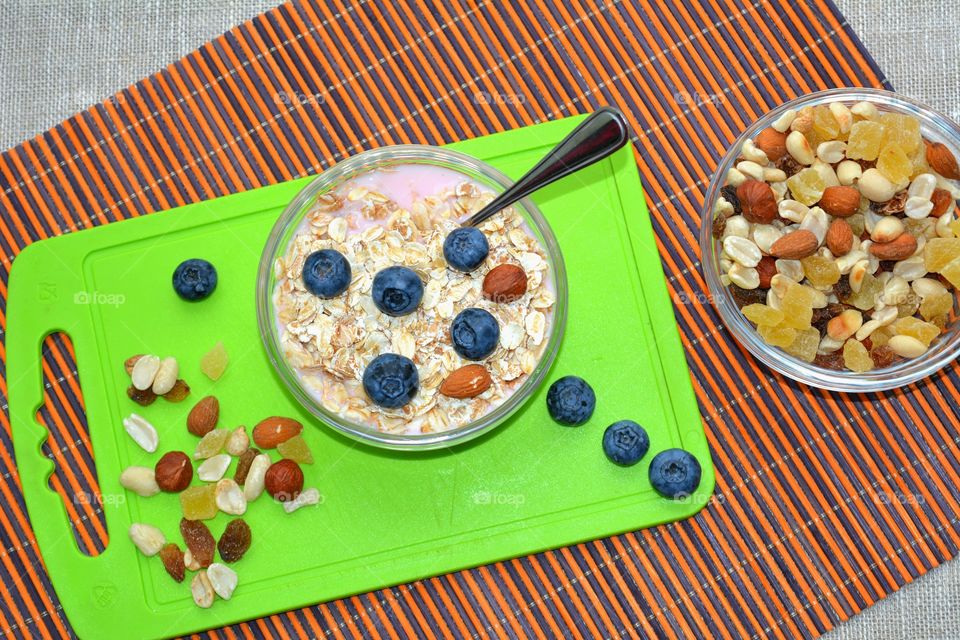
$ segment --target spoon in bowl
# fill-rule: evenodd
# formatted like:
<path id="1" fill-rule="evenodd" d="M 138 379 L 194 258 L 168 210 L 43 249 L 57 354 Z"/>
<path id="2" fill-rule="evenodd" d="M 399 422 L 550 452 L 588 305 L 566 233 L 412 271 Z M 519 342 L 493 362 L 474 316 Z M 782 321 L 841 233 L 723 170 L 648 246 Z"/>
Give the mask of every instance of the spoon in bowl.
<path id="1" fill-rule="evenodd" d="M 495 214 L 541 188 L 607 157 L 625 145 L 629 138 L 628 126 L 622 113 L 613 107 L 602 107 L 589 116 L 520 179 L 464 223 L 464 227 L 475 227 Z"/>

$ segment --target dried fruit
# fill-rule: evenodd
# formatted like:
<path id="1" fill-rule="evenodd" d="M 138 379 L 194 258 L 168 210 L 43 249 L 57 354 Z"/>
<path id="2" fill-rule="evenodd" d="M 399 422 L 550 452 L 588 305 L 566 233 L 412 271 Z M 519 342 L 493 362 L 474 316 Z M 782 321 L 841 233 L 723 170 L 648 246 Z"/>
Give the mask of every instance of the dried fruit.
<path id="1" fill-rule="evenodd" d="M 212 606 L 214 599 L 214 591 L 210 580 L 205 571 L 201 571 L 195 575 L 191 582 L 191 593 L 194 601 L 197 606 L 203 608 L 208 608 Z"/>
<path id="2" fill-rule="evenodd" d="M 769 289 L 772 277 L 777 274 L 776 260 L 771 256 L 764 256 L 761 259 L 756 268 L 759 278 L 759 288 L 764 289 Z"/>
<path id="3" fill-rule="evenodd" d="M 811 255 L 801 260 L 805 276 L 811 284 L 817 287 L 827 287 L 837 283 L 841 276 L 840 272 L 835 260 L 819 255 Z"/>
<path id="4" fill-rule="evenodd" d="M 940 328 L 933 324 L 925 322 L 913 317 L 904 317 L 899 319 L 894 323 L 893 327 L 897 334 L 910 336 L 915 338 L 928 347 L 933 340 L 940 335 Z"/>
<path id="5" fill-rule="evenodd" d="M 155 467 L 155 478 L 160 489 L 166 492 L 180 492 L 189 486 L 193 476 L 193 469 L 190 459 L 184 452 L 172 451 L 163 455 Z"/>
<path id="6" fill-rule="evenodd" d="M 883 133 L 883 128 L 881 124 L 871 121 L 862 121 L 853 123 L 847 145 L 847 158 L 852 159 L 875 160 L 879 154 Z"/>
<path id="7" fill-rule="evenodd" d="M 741 310 L 745 317 L 758 326 L 763 325 L 771 327 L 779 325 L 784 318 L 783 312 L 763 304 L 752 304 L 742 308 Z"/>
<path id="8" fill-rule="evenodd" d="M 876 347 L 871 350 L 871 356 L 873 360 L 875 368 L 884 368 L 891 365 L 896 358 L 896 355 L 890 347 L 885 344 Z"/>
<path id="9" fill-rule="evenodd" d="M 523 296 L 527 289 L 528 278 L 525 272 L 521 267 L 514 264 L 507 263 L 498 265 L 489 271 L 483 280 L 482 289 L 484 297 L 494 302 L 501 303 L 511 302 Z"/>
<path id="10" fill-rule="evenodd" d="M 913 171 L 913 166 L 910 158 L 901 146 L 895 143 L 889 143 L 884 145 L 878 157 L 877 164 L 877 168 L 887 179 L 896 184 L 903 183 L 908 181 Z"/>
<path id="11" fill-rule="evenodd" d="M 179 402 L 185 399 L 190 394 L 190 387 L 184 380 L 178 379 L 175 383 L 172 389 L 163 395 L 164 399 L 171 402 Z"/>
<path id="12" fill-rule="evenodd" d="M 221 452 L 230 434 L 229 430 L 223 429 L 213 429 L 201 438 L 194 453 L 194 459 L 207 459 Z"/>
<path id="13" fill-rule="evenodd" d="M 313 464 L 313 458 L 308 446 L 302 435 L 297 435 L 278 445 L 277 450 L 280 455 L 284 458 L 292 460 L 300 464 Z"/>
<path id="14" fill-rule="evenodd" d="M 152 355 L 145 355 L 137 360 L 131 372 L 131 378 L 133 386 L 139 390 L 151 389 L 155 377 L 160 367 L 160 358 Z"/>
<path id="15" fill-rule="evenodd" d="M 224 562 L 231 563 L 239 561 L 251 546 L 252 538 L 251 530 L 245 521 L 239 518 L 230 521 L 227 525 L 217 545 L 218 550 L 221 558 Z"/>
<path id="16" fill-rule="evenodd" d="M 829 186 L 824 189 L 818 205 L 827 213 L 833 216 L 842 217 L 848 217 L 857 213 L 859 209 L 861 195 L 857 188 L 850 186 Z"/>
<path id="17" fill-rule="evenodd" d="M 938 273 L 949 263 L 960 256 L 960 238 L 931 238 L 925 243 L 924 250 L 925 265 L 927 270 L 932 273 Z"/>
<path id="18" fill-rule="evenodd" d="M 211 585 L 214 590 L 222 599 L 226 600 L 230 599 L 238 583 L 238 576 L 233 570 L 226 566 L 218 563 L 212 563 L 207 570 L 207 576 Z"/>
<path id="19" fill-rule="evenodd" d="M 913 255 L 917 248 L 917 240 L 911 235 L 907 233 L 903 233 L 894 240 L 886 243 L 875 243 L 870 246 L 870 252 L 875 256 L 881 260 L 903 260 Z"/>
<path id="20" fill-rule="evenodd" d="M 153 425 L 141 416 L 132 413 L 128 417 L 123 419 L 122 423 L 125 430 L 134 441 L 143 449 L 149 453 L 153 453 L 157 450 L 159 438 L 158 434 Z"/>
<path id="21" fill-rule="evenodd" d="M 166 540 L 162 532 L 157 528 L 151 525 L 142 523 L 135 523 L 130 526 L 128 533 L 131 540 L 143 554 L 149 557 L 157 554 L 165 544 Z"/>
<path id="22" fill-rule="evenodd" d="M 770 254 L 778 258 L 787 259 L 800 259 L 812 255 L 818 247 L 817 237 L 812 232 L 805 229 L 800 229 L 786 234 L 773 243 L 770 249 Z"/>
<path id="23" fill-rule="evenodd" d="M 302 424 L 297 421 L 287 417 L 273 416 L 263 420 L 256 425 L 253 430 L 253 439 L 257 446 L 262 449 L 271 449 L 276 447 L 280 443 L 302 432 Z"/>
<path id="24" fill-rule="evenodd" d="M 191 410 L 187 418 L 187 428 L 189 432 L 197 436 L 202 437 L 215 428 L 219 418 L 219 402 L 217 398 L 211 395 L 203 398 L 198 401 Z"/>
<path id="25" fill-rule="evenodd" d="M 286 513 L 291 513 L 305 506 L 314 505 L 319 504 L 320 498 L 319 491 L 315 488 L 310 488 L 301 492 L 292 500 L 284 502 L 283 507 Z"/>
<path id="26" fill-rule="evenodd" d="M 801 330 L 810 327 L 813 313 L 813 290 L 808 287 L 797 284 L 791 284 L 781 300 L 781 310 L 784 315 L 783 326 Z"/>
<path id="27" fill-rule="evenodd" d="M 947 146 L 938 142 L 927 143 L 926 152 L 926 160 L 930 167 L 939 174 L 944 177 L 953 180 L 960 180 L 960 168 L 956 158 Z"/>
<path id="28" fill-rule="evenodd" d="M 213 562 L 216 543 L 208 527 L 202 521 L 182 518 L 180 522 L 180 531 L 187 548 L 190 552 L 193 559 L 201 568 L 205 568 Z"/>
<path id="29" fill-rule="evenodd" d="M 271 464 L 269 456 L 261 453 L 255 457 L 251 464 L 244 483 L 244 496 L 247 500 L 248 504 L 258 498 L 263 491 L 265 486 L 265 475 Z"/>
<path id="30" fill-rule="evenodd" d="M 199 479 L 205 482 L 215 482 L 221 479 L 229 466 L 231 462 L 231 456 L 227 454 L 218 454 L 206 460 L 197 467 L 197 474 Z"/>
<path id="31" fill-rule="evenodd" d="M 154 377 L 152 385 L 152 391 L 157 395 L 163 395 L 172 390 L 179 376 L 179 367 L 175 358 L 171 357 L 167 357 L 160 361 L 159 367 Z"/>
<path id="32" fill-rule="evenodd" d="M 755 146 L 764 152 L 769 160 L 774 163 L 781 159 L 787 153 L 786 146 L 786 134 L 770 127 L 760 131 L 754 139 Z"/>
<path id="33" fill-rule="evenodd" d="M 216 505 L 220 511 L 232 515 L 242 515 L 246 512 L 247 502 L 243 491 L 239 486 L 232 478 L 225 478 L 220 480 L 216 483 L 215 496 Z"/>
<path id="34" fill-rule="evenodd" d="M 257 448 L 249 448 L 239 457 L 236 471 L 235 469 L 234 479 L 239 485 L 244 485 L 253 460 L 261 453 Z"/>
<path id="35" fill-rule="evenodd" d="M 136 493 L 142 497 L 149 497 L 155 495 L 161 491 L 155 479 L 155 473 L 153 468 L 138 466 L 130 466 L 123 470 L 119 479 L 121 486 Z"/>
<path id="36" fill-rule="evenodd" d="M 491 376 L 483 365 L 475 364 L 470 364 L 459 368 L 450 373 L 440 386 L 439 392 L 448 397 L 461 399 L 474 397 L 486 391 L 492 384 Z"/>
<path id="37" fill-rule="evenodd" d="M 925 297 L 920 305 L 919 310 L 920 314 L 925 320 L 929 321 L 936 317 L 947 314 L 954 309 L 954 299 L 953 295 L 948 293 L 936 294 Z"/>
<path id="38" fill-rule="evenodd" d="M 824 242 L 834 256 L 839 257 L 849 253 L 853 245 L 853 233 L 849 224 L 844 219 L 834 219 L 828 230 Z"/>
<path id="39" fill-rule="evenodd" d="M 888 144 L 892 143 L 901 146 L 907 154 L 911 154 L 920 147 L 921 140 L 920 123 L 917 118 L 909 115 L 893 112 L 882 113 L 879 120 L 883 130 L 883 141 Z"/>
<path id="40" fill-rule="evenodd" d="M 189 487 L 180 494 L 180 500 L 183 517 L 189 520 L 205 520 L 214 518 L 217 514 L 218 510 L 215 499 L 215 485 L 211 484 L 199 486 Z"/>
<path id="41" fill-rule="evenodd" d="M 225 447 L 226 451 L 231 455 L 236 456 L 240 455 L 249 448 L 250 439 L 244 426 L 240 426 L 232 431 L 226 442 Z"/>
<path id="42" fill-rule="evenodd" d="M 817 329 L 810 327 L 809 328 L 798 331 L 794 342 L 790 345 L 783 348 L 786 352 L 798 358 L 807 362 L 812 362 L 816 356 L 820 341 L 820 335 Z"/>
<path id="43" fill-rule="evenodd" d="M 201 371 L 212 380 L 216 381 L 222 376 L 228 364 L 229 358 L 225 348 L 222 342 L 218 342 L 214 347 L 201 358 L 200 365 Z"/>
<path id="44" fill-rule="evenodd" d="M 780 325 L 774 327 L 770 327 L 761 325 L 757 327 L 757 332 L 766 343 L 775 346 L 783 348 L 792 345 L 796 338 L 797 330 L 793 328 Z"/>
<path id="45" fill-rule="evenodd" d="M 767 183 L 757 180 L 748 179 L 737 188 L 737 194 L 742 210 L 742 214 L 748 221 L 767 225 L 777 217 L 777 206 L 776 197 L 771 188 Z"/>
<path id="46" fill-rule="evenodd" d="M 155 401 L 157 397 L 151 389 L 140 390 L 132 385 L 127 389 L 127 396 L 132 400 L 143 407 L 151 405 Z"/>
<path id="47" fill-rule="evenodd" d="M 160 558 L 168 574 L 178 583 L 183 582 L 185 575 L 185 565 L 183 553 L 177 544 L 171 542 L 164 545 L 161 549 L 159 553 Z"/>
<path id="48" fill-rule="evenodd" d="M 303 488 L 304 477 L 302 471 L 297 463 L 291 460 L 283 459 L 271 465 L 264 476 L 264 486 L 269 495 L 278 501 L 283 502 L 294 499 Z"/>
<path id="49" fill-rule="evenodd" d="M 827 186 L 819 172 L 811 168 L 806 168 L 787 179 L 787 185 L 794 200 L 798 201 L 805 205 L 810 206 L 820 201 Z"/>
<path id="50" fill-rule="evenodd" d="M 864 345 L 856 339 L 849 339 L 844 343 L 843 352 L 844 364 L 849 369 L 856 372 L 863 372 L 871 370 L 874 366 L 874 362 L 870 354 Z"/>
<path id="51" fill-rule="evenodd" d="M 132 356 L 125 361 L 124 366 L 125 370 L 128 375 L 132 375 L 133 369 L 137 361 L 142 358 L 144 354 L 137 354 Z"/>

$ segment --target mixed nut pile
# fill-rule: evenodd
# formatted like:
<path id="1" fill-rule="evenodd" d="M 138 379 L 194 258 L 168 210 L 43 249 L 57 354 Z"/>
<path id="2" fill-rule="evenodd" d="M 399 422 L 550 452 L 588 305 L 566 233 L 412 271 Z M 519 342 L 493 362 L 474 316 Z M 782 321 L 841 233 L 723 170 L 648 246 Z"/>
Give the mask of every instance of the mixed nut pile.
<path id="1" fill-rule="evenodd" d="M 960 227 L 955 214 L 960 168 L 948 146 L 923 138 L 919 120 L 911 115 L 881 111 L 873 102 L 832 103 L 786 111 L 768 127 L 743 143 L 735 167 L 730 169 L 714 209 L 713 234 L 722 247 L 719 257 L 721 280 L 764 341 L 800 359 L 830 369 L 862 372 L 891 365 L 896 359 L 922 356 L 952 318 L 955 288 L 960 286 Z"/>
<path id="2" fill-rule="evenodd" d="M 252 429 L 253 448 L 245 427 L 219 428 L 220 402 L 213 395 L 202 398 L 194 405 L 186 419 L 186 431 L 200 438 L 191 457 L 183 451 L 168 451 L 161 456 L 154 467 L 130 466 L 122 471 L 119 482 L 122 486 L 142 497 L 150 497 L 162 492 L 179 494 L 183 518 L 179 526 L 185 549 L 166 539 L 161 530 L 151 524 L 135 523 L 129 529 L 130 540 L 147 556 L 159 555 L 168 574 L 179 583 L 183 581 L 187 570 L 196 572 L 190 586 L 195 603 L 204 609 L 213 605 L 214 595 L 230 600 L 239 581 L 236 572 L 226 565 L 239 561 L 251 546 L 252 536 L 249 525 L 240 517 L 230 520 L 217 542 L 204 522 L 222 513 L 243 517 L 248 506 L 265 491 L 289 513 L 307 505 L 319 504 L 320 494 L 316 488 L 303 489 L 304 475 L 300 465 L 314 462 L 311 453 L 301 434 L 303 426 L 294 419 L 274 416 L 261 421 Z M 149 406 L 159 395 L 174 402 L 184 400 L 190 389 L 179 377 L 179 367 L 175 358 L 137 355 L 124 362 L 131 379 L 128 396 L 142 406 Z M 136 444 L 149 453 L 156 453 L 160 437 L 155 427 L 143 416 L 133 413 L 123 420 L 124 428 Z M 221 343 L 201 359 L 201 370 L 214 381 L 222 376 L 227 364 L 227 354 Z M 265 450 L 276 449 L 282 458 L 274 463 Z M 237 464 L 232 478 L 225 476 L 235 457 Z M 191 486 L 195 475 L 203 483 Z M 217 551 L 222 563 L 214 562 Z"/>

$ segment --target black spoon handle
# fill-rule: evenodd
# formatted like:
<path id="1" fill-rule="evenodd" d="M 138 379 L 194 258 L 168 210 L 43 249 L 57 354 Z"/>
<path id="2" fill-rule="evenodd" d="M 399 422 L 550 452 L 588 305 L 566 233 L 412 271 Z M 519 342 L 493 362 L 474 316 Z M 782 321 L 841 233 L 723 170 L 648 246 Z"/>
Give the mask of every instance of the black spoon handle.
<path id="1" fill-rule="evenodd" d="M 476 226 L 496 213 L 545 186 L 605 158 L 623 146 L 629 139 L 628 127 L 622 112 L 611 107 L 603 107 L 593 113 L 576 128 L 538 163 L 513 185 L 476 214 L 466 221 L 464 226 Z"/>

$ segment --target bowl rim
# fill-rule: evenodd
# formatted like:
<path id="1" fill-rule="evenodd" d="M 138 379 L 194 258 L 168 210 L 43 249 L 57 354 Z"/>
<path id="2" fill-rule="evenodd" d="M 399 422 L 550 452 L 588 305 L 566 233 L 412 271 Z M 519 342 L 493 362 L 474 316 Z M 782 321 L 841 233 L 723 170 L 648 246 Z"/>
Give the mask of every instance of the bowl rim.
<path id="1" fill-rule="evenodd" d="M 465 176 L 496 191 L 508 188 L 514 181 L 488 163 L 459 151 L 430 145 L 404 144 L 381 147 L 358 153 L 326 169 L 309 182 L 286 206 L 271 229 L 258 265 L 256 297 L 257 317 L 262 342 L 275 371 L 286 387 L 302 406 L 324 425 L 356 441 L 382 448 L 405 451 L 422 451 L 458 445 L 478 437 L 498 427 L 525 404 L 542 383 L 556 358 L 565 329 L 568 298 L 567 279 L 563 256 L 551 227 L 540 210 L 528 196 L 513 206 L 519 209 L 546 252 L 556 297 L 549 338 L 535 369 L 501 404 L 479 418 L 454 429 L 417 435 L 388 433 L 346 419 L 323 408 L 301 384 L 296 373 L 283 355 L 273 309 L 276 258 L 285 252 L 296 228 L 317 197 L 328 189 L 386 164 L 435 164 L 463 172 Z"/>
<path id="2" fill-rule="evenodd" d="M 956 152 L 960 147 L 960 126 L 947 116 L 914 99 L 881 89 L 846 87 L 813 92 L 791 100 L 769 111 L 749 125 L 734 141 L 718 164 L 705 195 L 701 216 L 700 242 L 701 270 L 705 279 L 710 300 L 718 312 L 723 323 L 738 342 L 763 364 L 796 381 L 821 389 L 852 393 L 884 391 L 923 380 L 955 360 L 960 352 L 960 321 L 956 322 L 953 331 L 941 335 L 926 353 L 915 359 L 904 359 L 892 366 L 861 373 L 833 370 L 817 366 L 792 356 L 781 349 L 766 344 L 736 305 L 728 288 L 721 284 L 717 262 L 717 241 L 712 237 L 713 210 L 728 171 L 732 166 L 744 141 L 772 123 L 787 110 L 839 100 L 847 104 L 866 100 L 876 103 L 879 108 L 909 113 L 918 117 L 925 137 L 948 144 Z"/>

